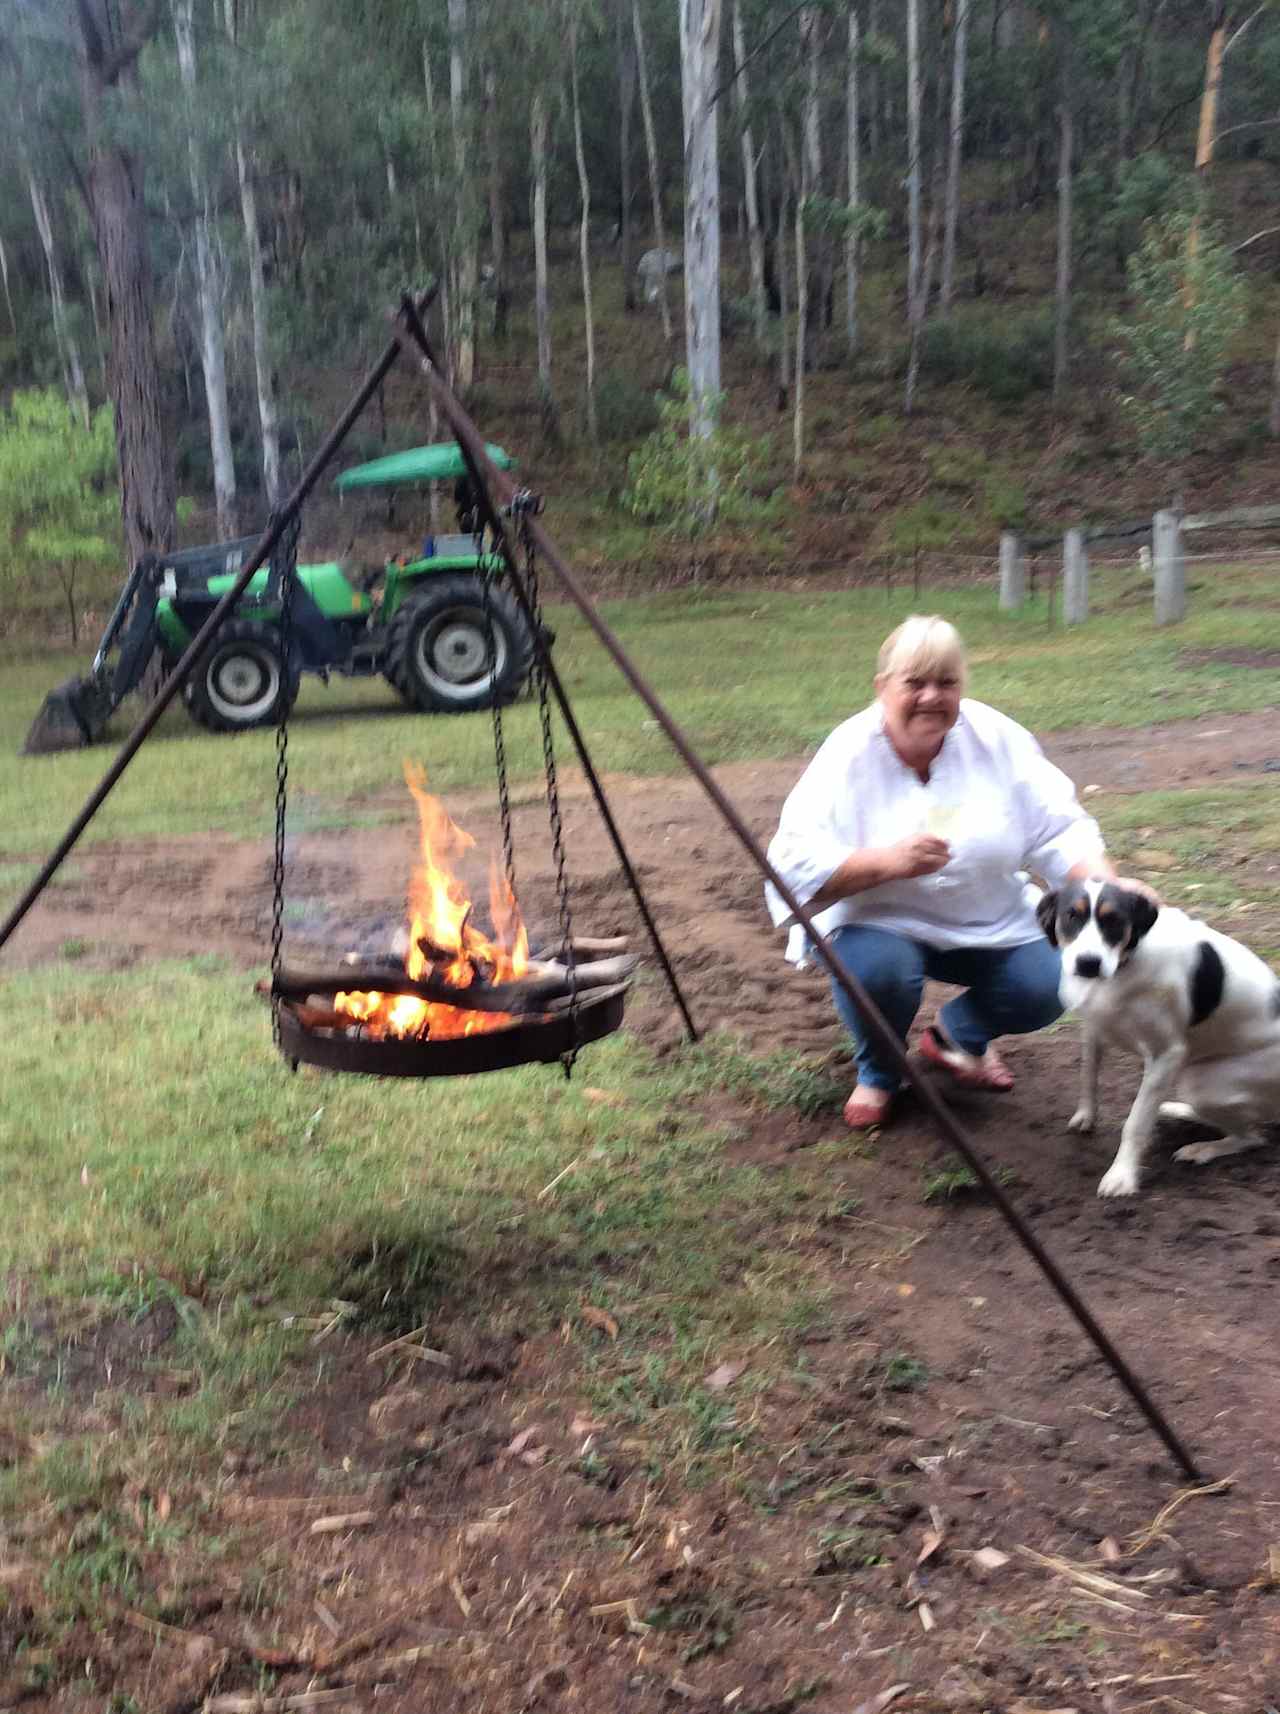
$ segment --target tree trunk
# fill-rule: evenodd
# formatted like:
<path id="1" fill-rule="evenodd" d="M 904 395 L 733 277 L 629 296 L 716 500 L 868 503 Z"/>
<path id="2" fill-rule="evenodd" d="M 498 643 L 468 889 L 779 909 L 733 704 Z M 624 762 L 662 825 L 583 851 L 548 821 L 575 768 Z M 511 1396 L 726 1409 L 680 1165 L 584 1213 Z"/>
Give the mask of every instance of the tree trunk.
<path id="1" fill-rule="evenodd" d="M 910 349 L 903 410 L 909 415 L 913 409 L 919 362 L 919 346 L 923 320 L 921 296 L 922 251 L 921 244 L 921 117 L 919 0 L 907 0 L 908 235 L 907 309 L 910 338 Z"/>
<path id="2" fill-rule="evenodd" d="M 29 161 L 25 167 L 33 213 L 44 253 L 49 284 L 53 329 L 68 400 L 86 430 L 90 427 L 90 411 L 86 384 L 77 342 L 67 320 L 64 287 L 51 215 L 43 190 Z M 10 318 L 12 322 L 12 305 L 10 301 Z M 8 286 L 6 269 L 6 296 Z"/>
<path id="3" fill-rule="evenodd" d="M 503 158 L 498 124 L 499 110 L 499 90 L 496 68 L 488 66 L 485 73 L 485 101 L 488 165 L 488 188 L 492 266 L 493 319 L 492 328 L 495 341 L 505 341 L 508 329 L 509 291 L 507 280 L 507 221 Z"/>
<path id="4" fill-rule="evenodd" d="M 468 18 L 468 0 L 447 0 L 450 76 L 450 106 L 454 151 L 455 236 L 454 240 L 453 317 L 454 321 L 453 372 L 455 385 L 465 394 L 475 381 L 476 304 L 478 284 L 478 222 L 475 215 L 476 200 L 471 168 L 471 108 Z"/>
<path id="5" fill-rule="evenodd" d="M 635 314 L 638 306 L 632 256 L 632 122 L 636 98 L 637 66 L 635 38 L 630 25 L 626 0 L 618 0 L 615 15 L 615 47 L 619 86 L 619 262 L 622 280 L 624 314 Z"/>
<path id="6" fill-rule="evenodd" d="M 1070 44 L 1063 42 L 1061 98 L 1058 111 L 1059 131 L 1058 203 L 1053 398 L 1055 405 L 1060 405 L 1066 389 L 1068 362 L 1068 341 L 1072 283 L 1072 212 L 1074 123 Z"/>
<path id="7" fill-rule="evenodd" d="M 879 154 L 881 137 L 883 80 L 880 63 L 877 58 L 870 67 L 869 86 L 868 140 L 871 155 L 876 158 Z M 879 26 L 879 0 L 868 0 L 868 34 L 873 37 L 878 36 Z"/>
<path id="8" fill-rule="evenodd" d="M 268 506 L 275 508 L 281 493 L 281 470 L 279 420 L 275 373 L 270 356 L 265 265 L 252 162 L 246 151 L 242 137 L 238 136 L 236 148 L 242 219 L 248 257 L 253 358 L 260 434 L 264 491 Z"/>
<path id="9" fill-rule="evenodd" d="M 779 178 L 778 215 L 775 244 L 779 305 L 779 369 L 778 410 L 780 414 L 787 410 L 790 401 L 791 359 L 789 325 L 787 239 L 789 216 L 789 193 L 790 181 L 785 114 L 779 118 L 778 131 Z"/>
<path id="10" fill-rule="evenodd" d="M 552 360 L 548 279 L 547 228 L 547 164 L 548 118 L 546 98 L 543 90 L 535 89 L 531 98 L 530 133 L 533 208 L 532 215 L 535 258 L 535 309 L 538 373 L 538 397 L 544 435 L 553 443 L 559 439 L 559 421 L 552 383 Z"/>
<path id="11" fill-rule="evenodd" d="M 860 202 L 860 149 L 859 86 L 860 24 L 858 4 L 849 4 L 847 22 L 846 109 L 847 208 L 852 221 L 857 219 Z M 857 306 L 861 244 L 857 228 L 850 228 L 845 240 L 846 308 L 846 342 L 848 355 L 852 357 L 856 349 L 858 336 Z"/>
<path id="12" fill-rule="evenodd" d="M 746 72 L 740 69 L 746 59 L 740 0 L 733 0 L 732 21 L 732 39 L 736 76 L 734 80 L 734 100 L 741 130 L 741 145 L 750 269 L 750 289 L 756 345 L 762 351 L 767 343 L 767 305 L 765 281 L 764 235 L 760 215 L 757 173 L 753 133 L 747 116 L 749 101 Z"/>
<path id="13" fill-rule="evenodd" d="M 681 83 L 684 126 L 685 201 L 684 237 L 686 354 L 690 386 L 690 433 L 708 439 L 714 431 L 720 384 L 720 228 L 716 93 L 720 34 L 720 0 L 680 0 Z"/>
<path id="14" fill-rule="evenodd" d="M 644 37 L 638 0 L 632 0 L 633 33 L 636 41 L 638 82 L 645 133 L 655 243 L 664 260 L 664 266 L 658 269 L 659 298 L 664 338 L 669 344 L 673 334 L 667 289 L 667 275 L 665 267 L 667 244 L 662 206 L 660 167 L 646 64 Z"/>
<path id="15" fill-rule="evenodd" d="M 1199 198 L 1188 233 L 1187 244 L 1188 272 L 1185 296 L 1188 311 L 1194 306 L 1194 292 L 1190 282 L 1190 265 L 1195 261 L 1199 247 L 1201 214 L 1207 195 L 1208 170 L 1213 161 L 1217 131 L 1217 116 L 1220 98 L 1228 16 L 1228 7 L 1219 5 L 1214 7 L 1200 110 L 1195 161 Z M 1188 328 L 1185 341 L 1188 350 L 1194 343 L 1194 333 Z"/>
<path id="16" fill-rule="evenodd" d="M 114 412 L 123 524 L 127 551 L 132 562 L 170 547 L 174 526 L 174 499 L 161 404 L 162 392 L 153 336 L 153 287 L 141 166 L 124 146 L 112 140 L 100 114 L 108 86 L 96 86 L 93 60 L 85 67 L 87 128 L 91 139 L 87 187 L 103 284 L 108 335 L 107 381 Z"/>
<path id="17" fill-rule="evenodd" d="M 964 102 L 967 61 L 967 38 L 971 0 L 956 0 L 946 205 L 940 300 L 942 315 L 949 315 L 953 299 L 961 160 L 963 144 Z"/>
<path id="18" fill-rule="evenodd" d="M 572 108 L 575 152 L 580 190 L 580 261 L 583 293 L 586 355 L 586 412 L 588 436 L 594 446 L 598 440 L 595 395 L 595 345 L 592 303 L 589 239 L 590 189 L 583 141 L 578 72 L 578 21 L 576 15 L 570 26 L 570 57 Z"/>
<path id="19" fill-rule="evenodd" d="M 921 308 L 920 321 L 922 330 L 927 321 L 942 244 L 946 148 L 945 95 L 943 84 L 945 54 L 938 55 L 938 73 L 934 89 L 932 157 L 930 179 L 930 200 L 927 219 L 927 238 L 920 285 Z"/>
<path id="20" fill-rule="evenodd" d="M 811 191 L 811 167 L 806 135 L 802 135 L 800 154 L 800 180 L 796 202 L 795 225 L 797 305 L 794 374 L 793 427 L 793 472 L 795 480 L 799 482 L 803 471 L 805 394 L 806 384 L 809 281 L 808 247 L 805 218 L 808 197 Z M 804 130 L 807 134 L 809 117 L 807 96 Z"/>
<path id="21" fill-rule="evenodd" d="M 1278 335 L 1273 368 L 1272 387 L 1268 419 L 1269 432 L 1272 438 L 1280 438 L 1280 337 Z"/>
<path id="22" fill-rule="evenodd" d="M 3 239 L 0 237 L 0 277 L 3 281 L 3 287 L 11 328 L 15 335 L 17 331 L 10 286 L 10 281 L 7 252 Z"/>
<path id="23" fill-rule="evenodd" d="M 201 335 L 201 356 L 214 481 L 218 536 L 222 541 L 234 538 L 238 532 L 236 480 L 230 430 L 220 272 L 213 240 L 209 197 L 192 115 L 196 104 L 196 73 L 192 0 L 173 0 L 172 9 L 180 77 L 184 89 L 187 125 L 188 174 L 195 220 L 195 259 Z"/>
<path id="24" fill-rule="evenodd" d="M 821 197 L 823 186 L 820 117 L 820 72 L 826 36 L 825 14 L 818 7 L 806 7 L 799 15 L 799 27 L 806 63 L 801 178 L 806 187 L 801 193 L 806 223 L 805 261 L 806 289 L 802 302 L 806 323 L 804 363 L 797 366 L 797 381 L 803 371 L 817 366 L 825 343 L 828 301 L 832 280 L 832 245 L 822 226 L 812 222 L 810 198 Z"/>
<path id="25" fill-rule="evenodd" d="M 261 450 L 263 489 L 268 508 L 277 506 L 281 491 L 281 474 L 279 420 L 275 371 L 271 364 L 264 254 L 254 175 L 257 163 L 246 139 L 244 116 L 237 102 L 234 113 L 235 155 L 249 277 L 252 348 Z M 234 47 L 238 40 L 239 13 L 237 0 L 225 0 L 224 19 L 227 37 Z"/>

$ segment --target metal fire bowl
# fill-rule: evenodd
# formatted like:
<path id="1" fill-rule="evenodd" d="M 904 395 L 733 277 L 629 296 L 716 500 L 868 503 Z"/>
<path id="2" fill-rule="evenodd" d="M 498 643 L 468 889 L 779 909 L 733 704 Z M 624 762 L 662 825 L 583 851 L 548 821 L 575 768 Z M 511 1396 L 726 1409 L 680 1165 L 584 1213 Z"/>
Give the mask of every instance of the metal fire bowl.
<path id="1" fill-rule="evenodd" d="M 628 983 L 586 991 L 578 1001 L 576 1021 L 567 1011 L 556 1015 L 527 1017 L 501 1029 L 448 1040 L 382 1040 L 315 1033 L 304 1028 L 287 1001 L 279 1007 L 280 1051 L 287 1060 L 317 1065 L 335 1072 L 388 1077 L 423 1078 L 470 1075 L 534 1063 L 554 1063 L 576 1046 L 587 1045 L 617 1030 L 622 1021 Z"/>

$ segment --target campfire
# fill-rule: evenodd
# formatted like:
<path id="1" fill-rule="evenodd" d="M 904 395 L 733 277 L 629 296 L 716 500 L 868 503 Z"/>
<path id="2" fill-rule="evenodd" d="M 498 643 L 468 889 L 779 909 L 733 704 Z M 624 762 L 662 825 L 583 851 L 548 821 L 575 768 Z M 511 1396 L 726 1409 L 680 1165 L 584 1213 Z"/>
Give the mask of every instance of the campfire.
<path id="1" fill-rule="evenodd" d="M 514 1014 L 466 1007 L 464 991 L 479 983 L 491 988 L 523 977 L 529 966 L 527 934 L 515 899 L 494 858 L 490 860 L 489 903 L 496 939 L 488 939 L 473 923 L 473 905 L 454 867 L 476 841 L 452 821 L 441 801 L 426 790 L 426 770 L 406 761 L 405 778 L 418 812 L 421 858 L 413 871 L 409 885 L 407 950 L 404 956 L 404 974 L 413 981 L 428 981 L 459 992 L 459 1002 L 430 1000 L 411 994 L 379 991 L 339 991 L 334 997 L 334 1010 L 361 1024 L 369 1038 L 452 1039 L 510 1025 Z"/>
<path id="2" fill-rule="evenodd" d="M 584 1005 L 607 999 L 619 1001 L 636 966 L 625 937 L 575 939 L 555 957 L 532 957 L 518 904 L 496 859 L 490 861 L 489 912 L 492 934 L 483 933 L 459 866 L 476 841 L 452 820 L 440 799 L 428 792 L 425 770 L 406 761 L 404 774 L 418 812 L 420 851 L 408 888 L 407 924 L 384 957 L 369 962 L 354 957 L 330 970 L 280 969 L 273 988 L 293 1026 L 290 1035 L 367 1044 L 436 1044 L 563 1022 Z"/>

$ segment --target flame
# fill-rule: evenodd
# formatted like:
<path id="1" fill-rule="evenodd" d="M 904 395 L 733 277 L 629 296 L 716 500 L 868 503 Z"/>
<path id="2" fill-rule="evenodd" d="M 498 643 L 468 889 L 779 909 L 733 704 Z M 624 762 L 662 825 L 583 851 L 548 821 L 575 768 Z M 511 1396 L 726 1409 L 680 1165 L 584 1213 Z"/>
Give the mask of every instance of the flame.
<path id="1" fill-rule="evenodd" d="M 441 801 L 426 790 L 426 770 L 406 760 L 403 771 L 418 811 L 421 858 L 412 873 L 408 891 L 409 946 L 405 973 L 414 980 L 429 976 L 458 989 L 461 996 L 476 979 L 492 984 L 518 979 L 528 968 L 528 939 L 515 898 L 495 859 L 490 864 L 490 911 L 496 939 L 490 940 L 472 924 L 473 904 L 453 867 L 476 842 L 452 821 Z M 362 991 L 337 993 L 334 1007 L 362 1024 L 373 1039 L 427 1037 L 438 1041 L 490 1031 L 513 1023 L 512 1014 L 478 1011 L 408 996 Z"/>

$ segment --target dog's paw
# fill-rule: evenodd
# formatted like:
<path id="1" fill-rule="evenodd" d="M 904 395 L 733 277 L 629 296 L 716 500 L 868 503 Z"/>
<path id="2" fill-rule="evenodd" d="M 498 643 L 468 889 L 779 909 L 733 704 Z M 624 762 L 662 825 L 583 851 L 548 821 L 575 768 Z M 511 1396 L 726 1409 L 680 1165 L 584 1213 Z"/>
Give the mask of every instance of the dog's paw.
<path id="1" fill-rule="evenodd" d="M 1138 1192 L 1138 1173 L 1126 1163 L 1115 1162 L 1099 1182 L 1097 1193 L 1100 1197 L 1130 1196 Z"/>
<path id="2" fill-rule="evenodd" d="M 1067 1129 L 1072 1132 L 1089 1134 L 1094 1130 L 1095 1117 L 1094 1110 L 1089 1107 L 1082 1106 L 1075 1111 L 1067 1122 Z"/>
<path id="3" fill-rule="evenodd" d="M 1166 1101 L 1159 1104 L 1158 1114 L 1161 1119 L 1194 1122 L 1198 1119 L 1195 1110 L 1190 1104 L 1179 1101 Z"/>
<path id="4" fill-rule="evenodd" d="M 1219 1157 L 1222 1151 L 1219 1144 L 1212 1140 L 1185 1145 L 1175 1150 L 1172 1158 L 1177 1161 L 1197 1165 L 1206 1165 Z"/>

